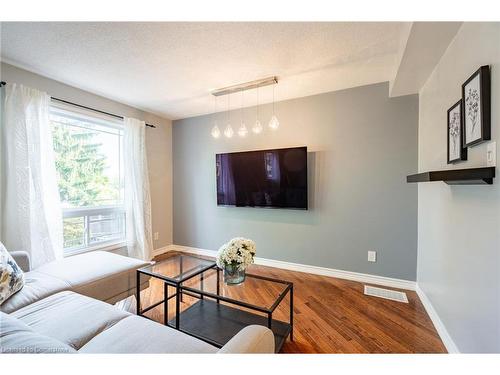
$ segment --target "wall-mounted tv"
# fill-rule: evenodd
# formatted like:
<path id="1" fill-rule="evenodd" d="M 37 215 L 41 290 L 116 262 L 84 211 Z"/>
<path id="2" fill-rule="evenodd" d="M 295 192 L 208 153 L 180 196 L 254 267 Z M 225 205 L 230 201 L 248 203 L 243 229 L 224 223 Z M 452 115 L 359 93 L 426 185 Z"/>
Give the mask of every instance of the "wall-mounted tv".
<path id="1" fill-rule="evenodd" d="M 289 148 L 216 154 L 217 202 L 219 206 L 280 208 L 308 209 L 307 160 L 307 147 Z"/>

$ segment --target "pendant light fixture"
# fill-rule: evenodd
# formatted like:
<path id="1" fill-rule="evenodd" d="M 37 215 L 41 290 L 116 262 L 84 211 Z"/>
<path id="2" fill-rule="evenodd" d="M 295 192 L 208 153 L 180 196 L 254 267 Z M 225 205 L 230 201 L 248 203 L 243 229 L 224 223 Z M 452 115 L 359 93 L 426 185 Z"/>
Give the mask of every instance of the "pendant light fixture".
<path id="1" fill-rule="evenodd" d="M 279 126 L 280 125 L 277 117 L 275 113 L 275 87 L 273 84 L 273 114 L 270 120 L 268 125 L 270 129 L 275 130 L 277 130 Z"/>
<path id="2" fill-rule="evenodd" d="M 265 130 L 260 121 L 260 87 L 271 85 L 276 85 L 278 82 L 278 78 L 274 76 L 265 78 L 257 80 L 234 85 L 214 90 L 210 93 L 215 97 L 222 96 L 227 96 L 227 111 L 225 120 L 222 111 L 219 120 L 219 124 L 217 121 L 217 99 L 214 100 L 214 111 L 213 126 L 211 130 L 211 134 L 213 138 L 219 138 L 222 134 L 227 138 L 232 138 L 235 132 L 232 127 L 230 121 L 230 95 L 241 91 L 240 118 L 240 124 L 236 128 L 236 132 L 239 137 L 243 137 L 247 136 L 250 129 L 253 134 L 260 134 Z M 256 118 L 254 124 L 247 129 L 244 119 L 244 96 L 243 91 L 253 90 L 257 88 L 257 95 Z M 268 124 L 270 129 L 275 130 L 280 126 L 275 111 L 275 92 L 273 88 L 273 115 Z M 226 120 L 226 126 L 218 127 Z"/>
<path id="3" fill-rule="evenodd" d="M 262 132 L 263 128 L 259 119 L 259 87 L 257 87 L 257 105 L 256 116 L 256 120 L 252 128 L 253 133 L 258 134 L 259 134 Z"/>
<path id="4" fill-rule="evenodd" d="M 240 113 L 240 126 L 238 130 L 238 134 L 240 137 L 244 137 L 247 135 L 248 131 L 245 124 L 244 120 L 243 105 L 243 91 L 241 91 Z"/>
<path id="5" fill-rule="evenodd" d="M 227 104 L 227 124 L 225 129 L 224 132 L 225 137 L 230 138 L 233 136 L 234 132 L 231 126 L 230 121 L 230 94 L 228 95 Z"/>
<path id="6" fill-rule="evenodd" d="M 212 129 L 211 128 L 211 133 L 212 137 L 216 139 L 220 137 L 221 133 L 217 123 L 217 98 L 218 97 L 214 96 L 214 113 L 213 117 L 214 117 L 213 125 L 214 125 Z"/>

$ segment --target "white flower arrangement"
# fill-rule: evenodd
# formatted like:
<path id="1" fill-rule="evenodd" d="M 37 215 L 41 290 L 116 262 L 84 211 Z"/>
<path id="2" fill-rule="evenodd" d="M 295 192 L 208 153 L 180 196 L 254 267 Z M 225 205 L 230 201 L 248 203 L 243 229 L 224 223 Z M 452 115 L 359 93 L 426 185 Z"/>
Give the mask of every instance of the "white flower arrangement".
<path id="1" fill-rule="evenodd" d="M 236 267 L 243 272 L 250 264 L 254 263 L 254 257 L 256 253 L 256 247 L 254 241 L 240 237 L 231 239 L 228 243 L 221 246 L 218 251 L 216 261 L 217 265 L 221 268 L 225 268 L 228 266 Z"/>

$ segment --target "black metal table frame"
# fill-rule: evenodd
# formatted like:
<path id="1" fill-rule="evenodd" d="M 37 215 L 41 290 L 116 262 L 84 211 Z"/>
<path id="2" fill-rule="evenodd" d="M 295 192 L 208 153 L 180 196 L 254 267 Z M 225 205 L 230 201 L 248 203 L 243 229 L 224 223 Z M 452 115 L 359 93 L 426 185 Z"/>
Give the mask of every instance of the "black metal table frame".
<path id="1" fill-rule="evenodd" d="M 182 295 L 181 284 L 201 274 L 215 266 L 215 262 L 211 262 L 210 264 L 202 268 L 188 277 L 184 278 L 181 277 L 179 281 L 177 281 L 157 273 L 151 271 L 147 271 L 145 267 L 136 271 L 136 310 L 138 316 L 148 317 L 143 314 L 158 306 L 163 303 L 164 307 L 164 324 L 172 328 L 179 330 L 180 322 L 180 303 L 182 300 Z M 140 296 L 140 275 L 143 274 L 162 280 L 164 284 L 164 298 L 161 300 L 151 305 L 144 309 L 141 309 Z M 172 327 L 168 322 L 168 301 L 176 296 L 176 318 L 175 327 Z M 180 275 L 191 272 L 192 268 L 186 271 L 183 270 L 182 258 L 181 257 L 180 270 Z M 175 293 L 168 297 L 168 286 L 175 288 Z"/>
<path id="2" fill-rule="evenodd" d="M 221 301 L 263 313 L 267 315 L 267 327 L 272 330 L 272 316 L 275 310 L 281 303 L 288 293 L 290 294 L 289 311 L 289 317 L 290 331 L 289 336 L 291 341 L 293 341 L 293 283 L 286 281 L 253 274 L 247 274 L 245 276 L 287 285 L 270 308 L 265 308 L 224 296 L 220 296 L 220 274 L 221 270 L 215 263 L 203 268 L 188 277 L 177 282 L 171 279 L 155 273 L 146 271 L 142 269 L 137 269 L 137 289 L 136 293 L 137 311 L 137 315 L 145 317 L 143 314 L 163 303 L 164 307 L 164 325 L 175 329 L 202 340 L 216 346 L 221 346 L 217 343 L 204 337 L 185 331 L 180 328 L 180 304 L 183 294 L 189 295 L 195 298 L 203 299 L 207 297 L 214 299 L 218 304 Z M 140 305 L 140 273 L 160 279 L 164 282 L 164 299 L 153 304 L 141 310 Z M 204 277 L 203 273 L 212 269 L 215 269 L 217 273 L 217 285 L 216 294 L 208 292 L 203 290 Z M 176 309 L 175 326 L 170 325 L 168 321 L 168 301 L 176 296 Z M 200 275 L 200 289 L 184 286 L 181 284 L 199 275 Z M 175 293 L 168 297 L 168 286 L 170 285 L 176 289 Z"/>

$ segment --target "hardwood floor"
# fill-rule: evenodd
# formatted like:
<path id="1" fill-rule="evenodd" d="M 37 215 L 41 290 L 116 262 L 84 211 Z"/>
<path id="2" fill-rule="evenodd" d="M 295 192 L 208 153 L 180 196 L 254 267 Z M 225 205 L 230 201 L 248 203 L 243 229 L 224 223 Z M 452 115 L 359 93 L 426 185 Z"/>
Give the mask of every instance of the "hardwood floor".
<path id="1" fill-rule="evenodd" d="M 408 304 L 363 295 L 363 283 L 262 266 L 252 265 L 248 272 L 290 281 L 294 283 L 294 341 L 287 340 L 282 349 L 283 353 L 444 353 L 446 350 L 416 293 L 411 291 L 405 291 L 409 300 Z M 274 291 L 270 290 L 254 289 L 250 296 L 247 288 L 229 287 L 225 286 L 223 292 L 229 295 L 266 303 Z M 142 291 L 141 300 L 144 308 L 163 298 L 163 285 L 159 280 L 153 279 L 148 290 Z M 285 299 L 276 310 L 275 318 L 286 321 L 288 317 L 288 298 Z M 145 314 L 157 321 L 163 322 L 163 307 L 159 306 Z M 196 300 L 186 295 L 180 308 L 185 309 Z M 169 320 L 174 316 L 174 298 L 169 303 Z M 207 289 L 213 287 L 215 277 L 205 279 Z M 168 253 L 154 260 L 160 260 L 174 254 Z M 243 289 L 246 295 L 241 295 Z"/>

